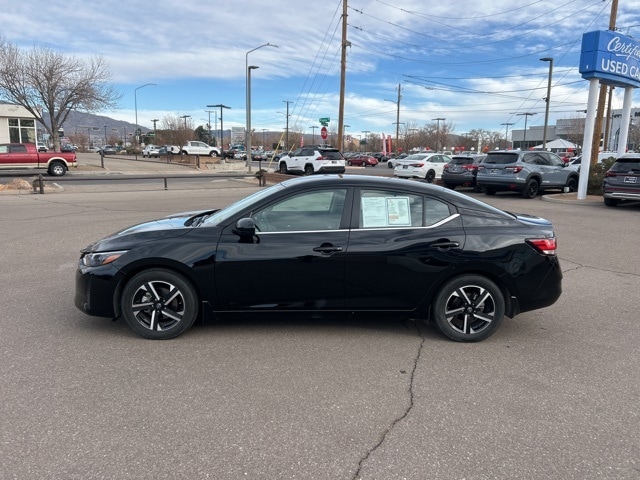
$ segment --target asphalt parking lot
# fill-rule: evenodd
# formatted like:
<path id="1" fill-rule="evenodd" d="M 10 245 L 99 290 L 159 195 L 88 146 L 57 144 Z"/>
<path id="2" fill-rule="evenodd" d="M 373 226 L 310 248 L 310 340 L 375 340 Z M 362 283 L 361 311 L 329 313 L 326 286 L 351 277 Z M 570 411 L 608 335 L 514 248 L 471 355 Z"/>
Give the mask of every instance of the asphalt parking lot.
<path id="1" fill-rule="evenodd" d="M 554 306 L 507 320 L 494 336 L 480 344 L 457 344 L 444 339 L 434 327 L 381 318 L 226 318 L 217 323 L 195 327 L 178 339 L 164 342 L 145 341 L 131 333 L 122 322 L 85 316 L 73 306 L 74 272 L 80 248 L 125 226 L 174 212 L 223 206 L 258 189 L 255 182 L 229 179 L 187 189 L 110 192 L 106 189 L 0 196 L 1 288 L 3 301 L 2 368 L 0 396 L 0 478 L 33 479 L 135 478 L 140 479 L 295 479 L 478 479 L 501 478 L 546 479 L 640 479 L 640 375 L 637 295 L 640 290 L 640 257 L 636 251 L 640 234 L 640 204 L 607 209 L 604 205 L 524 200 L 517 195 L 475 196 L 502 209 L 544 216 L 554 222 L 559 239 L 559 255 L 564 274 L 563 295 Z M 249 280 L 238 288 L 261 288 Z"/>

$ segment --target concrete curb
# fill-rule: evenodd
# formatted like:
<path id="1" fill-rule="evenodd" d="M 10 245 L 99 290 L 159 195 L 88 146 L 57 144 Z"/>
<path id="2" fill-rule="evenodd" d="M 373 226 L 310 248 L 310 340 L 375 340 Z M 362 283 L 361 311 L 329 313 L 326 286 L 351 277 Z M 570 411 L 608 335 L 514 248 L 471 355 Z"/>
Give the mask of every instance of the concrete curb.
<path id="1" fill-rule="evenodd" d="M 548 202 L 569 204 L 578 205 L 600 206 L 604 206 L 604 202 L 602 196 L 592 195 L 588 195 L 585 199 L 581 200 L 577 199 L 577 195 L 576 191 L 571 193 L 554 194 L 546 195 L 542 195 L 542 200 Z"/>

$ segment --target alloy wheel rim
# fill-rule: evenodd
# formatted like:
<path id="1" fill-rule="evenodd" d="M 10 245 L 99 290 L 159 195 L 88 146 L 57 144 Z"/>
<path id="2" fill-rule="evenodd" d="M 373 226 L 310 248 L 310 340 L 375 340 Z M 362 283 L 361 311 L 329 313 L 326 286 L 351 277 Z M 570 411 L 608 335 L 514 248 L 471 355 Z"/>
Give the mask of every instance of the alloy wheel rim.
<path id="1" fill-rule="evenodd" d="M 186 303 L 182 292 L 174 285 L 165 281 L 151 281 L 143 284 L 137 289 L 133 296 L 131 303 L 131 308 L 136 321 L 143 327 L 152 331 L 165 331 L 175 327 L 182 319 L 185 313 Z"/>
<path id="2" fill-rule="evenodd" d="M 466 285 L 455 290 L 448 296 L 445 306 L 445 315 L 447 322 L 452 329 L 460 333 L 467 335 L 477 334 L 489 327 L 496 318 L 496 306 L 494 298 L 486 288 L 476 285 Z"/>

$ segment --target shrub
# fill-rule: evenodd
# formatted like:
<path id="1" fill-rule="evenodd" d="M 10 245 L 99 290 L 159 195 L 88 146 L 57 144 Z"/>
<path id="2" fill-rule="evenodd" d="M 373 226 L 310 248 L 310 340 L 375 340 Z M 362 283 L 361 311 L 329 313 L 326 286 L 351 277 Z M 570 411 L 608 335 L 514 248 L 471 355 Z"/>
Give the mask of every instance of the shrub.
<path id="1" fill-rule="evenodd" d="M 602 187 L 605 174 L 611 166 L 615 161 L 615 157 L 610 157 L 606 159 L 603 159 L 601 163 L 597 163 L 590 168 L 588 184 L 587 189 L 587 194 L 592 195 L 602 195 Z"/>

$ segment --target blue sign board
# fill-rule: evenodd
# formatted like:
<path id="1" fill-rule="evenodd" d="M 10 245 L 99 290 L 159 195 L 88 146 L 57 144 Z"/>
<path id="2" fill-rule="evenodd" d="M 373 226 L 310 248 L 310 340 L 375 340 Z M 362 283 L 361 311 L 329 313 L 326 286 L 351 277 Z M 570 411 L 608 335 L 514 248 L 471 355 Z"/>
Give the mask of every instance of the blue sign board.
<path id="1" fill-rule="evenodd" d="M 640 41 L 615 31 L 608 30 L 590 32 L 583 35 L 579 70 L 584 79 L 598 78 L 604 84 L 622 87 L 630 86 L 635 88 L 640 87 Z"/>

